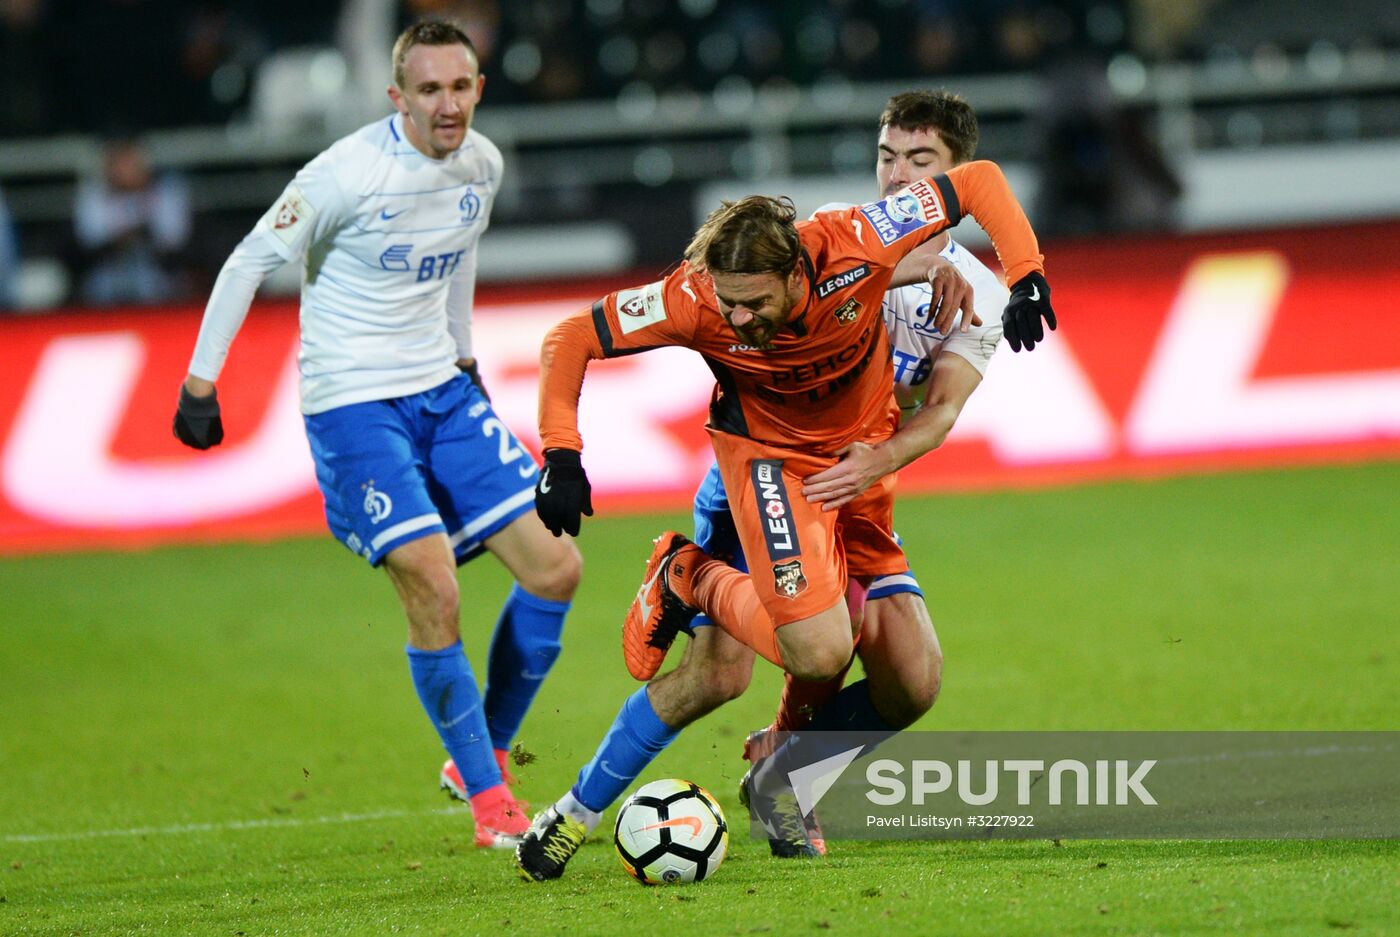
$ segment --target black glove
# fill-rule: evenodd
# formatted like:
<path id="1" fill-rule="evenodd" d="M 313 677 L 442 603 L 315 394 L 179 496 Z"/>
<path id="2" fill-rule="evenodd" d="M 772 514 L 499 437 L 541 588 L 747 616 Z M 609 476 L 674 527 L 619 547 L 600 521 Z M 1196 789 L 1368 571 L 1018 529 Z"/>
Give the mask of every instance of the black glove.
<path id="1" fill-rule="evenodd" d="M 485 399 L 490 402 L 491 398 L 485 387 L 479 372 L 475 359 L 468 365 L 458 365 L 460 371 L 466 374 L 472 381 Z"/>
<path id="2" fill-rule="evenodd" d="M 182 385 L 173 425 L 174 434 L 185 445 L 201 450 L 206 450 L 221 443 L 224 435 L 216 391 L 205 397 L 195 397 Z"/>
<path id="3" fill-rule="evenodd" d="M 591 487 L 580 461 L 580 453 L 575 450 L 556 448 L 544 451 L 545 464 L 536 487 L 536 511 L 546 527 L 557 537 L 564 533 L 575 536 L 579 533 L 582 515 L 592 516 Z"/>
<path id="4" fill-rule="evenodd" d="M 1050 289 L 1044 275 L 1038 272 L 1032 272 L 1015 283 L 1011 288 L 1009 301 L 1002 315 L 1003 335 L 1014 352 L 1018 352 L 1023 347 L 1029 352 L 1045 338 L 1041 322 L 1042 316 L 1052 332 L 1056 327 L 1056 318 L 1050 303 Z"/>

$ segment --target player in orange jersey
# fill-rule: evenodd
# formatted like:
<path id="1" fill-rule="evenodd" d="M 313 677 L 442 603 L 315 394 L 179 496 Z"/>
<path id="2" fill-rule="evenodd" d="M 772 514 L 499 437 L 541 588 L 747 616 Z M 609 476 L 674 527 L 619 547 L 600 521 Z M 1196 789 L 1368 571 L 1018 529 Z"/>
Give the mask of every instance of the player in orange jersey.
<path id="1" fill-rule="evenodd" d="M 700 351 L 718 378 L 708 427 L 752 572 L 746 575 L 710 558 L 676 534 L 660 537 L 624 635 L 630 671 L 641 680 L 654 674 L 679 626 L 699 607 L 738 640 L 800 679 L 820 680 L 841 672 L 851 654 L 851 620 L 845 604 L 846 577 L 898 574 L 909 567 L 891 532 L 893 479 L 885 477 L 834 512 L 801 498 L 802 480 L 837 464 L 841 452 L 856 442 L 874 446 L 891 435 L 897 425 L 888 342 L 879 307 L 898 260 L 969 213 L 991 236 L 1012 285 L 1012 304 L 1048 305 L 1048 291 L 1034 234 L 995 164 L 983 161 L 955 167 L 945 174 L 923 179 L 881 201 L 796 221 L 790 203 L 756 196 L 723 206 L 697 232 L 683 265 L 663 281 L 613 294 L 551 330 L 542 355 L 541 430 L 547 465 L 537 490 L 537 509 L 550 529 L 575 531 L 588 500 L 575 420 L 586 361 L 671 344 Z"/>
<path id="2" fill-rule="evenodd" d="M 901 261 L 892 284 L 932 281 L 886 293 L 884 315 L 895 348 L 897 397 L 916 411 L 926 390 L 928 406 L 906 421 L 881 449 L 855 447 L 834 469 L 808 480 L 804 493 L 816 501 L 844 501 L 876 479 L 940 444 L 977 382 L 1002 328 L 1016 351 L 1041 340 L 1040 309 L 1012 308 L 1020 319 L 1000 315 L 1008 293 L 966 250 L 951 244 L 945 234 L 931 238 Z M 693 636 L 681 665 L 628 698 L 598 749 L 567 794 L 539 815 L 517 853 L 517 870 L 531 881 L 557 878 L 604 810 L 683 727 L 746 690 L 752 669 L 753 651 L 712 627 L 695 627 L 698 621 L 686 626 Z M 910 572 L 875 580 L 880 600 L 865 606 L 864 661 L 879 690 L 880 711 L 892 722 L 909 722 L 927 711 L 936 693 L 942 663 L 932 625 L 918 603 L 922 594 Z M 891 196 L 915 180 L 972 159 L 978 141 L 975 114 L 959 97 L 943 92 L 912 92 L 893 97 L 881 118 L 876 179 L 882 196 Z M 697 539 L 733 563 L 737 558 L 728 501 L 717 467 L 708 474 L 694 501 Z M 822 710 L 840 689 L 840 679 L 814 683 L 788 679 L 776 728 L 785 731 L 806 726 L 811 710 Z M 823 852 L 814 815 L 769 840 L 775 855 L 797 858 Z M 784 736 L 764 729 L 753 745 L 754 760 L 770 755 Z M 980 325 L 970 301 L 972 284 L 976 284 L 976 311 L 995 326 Z M 885 628 L 878 612 L 887 607 L 899 627 Z M 957 311 L 964 311 L 962 330 L 953 326 Z M 857 601 L 865 589 L 852 580 Z M 852 617 L 860 620 L 859 600 L 852 607 Z"/>

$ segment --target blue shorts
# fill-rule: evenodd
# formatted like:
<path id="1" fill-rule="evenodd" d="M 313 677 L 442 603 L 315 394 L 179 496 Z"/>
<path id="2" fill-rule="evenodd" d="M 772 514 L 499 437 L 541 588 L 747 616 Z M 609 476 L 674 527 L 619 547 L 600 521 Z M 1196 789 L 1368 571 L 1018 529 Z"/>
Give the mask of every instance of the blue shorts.
<path id="1" fill-rule="evenodd" d="M 319 486 L 323 494 L 328 525 L 336 538 L 376 567 L 396 547 L 439 531 L 447 533 L 459 565 L 483 552 L 485 540 L 534 507 L 534 489 L 539 470 L 533 458 L 497 416 L 470 378 L 463 374 L 423 393 L 391 399 L 352 404 L 304 417 Z"/>
<path id="2" fill-rule="evenodd" d="M 717 462 L 713 463 L 697 490 L 693 503 L 694 542 L 708 554 L 742 571 L 749 571 L 730 511 L 729 501 Z M 901 593 L 924 594 L 911 570 L 899 574 L 876 577 L 871 584 L 866 599 L 878 599 Z M 701 612 L 692 619 L 690 627 L 712 626 L 714 622 Z"/>

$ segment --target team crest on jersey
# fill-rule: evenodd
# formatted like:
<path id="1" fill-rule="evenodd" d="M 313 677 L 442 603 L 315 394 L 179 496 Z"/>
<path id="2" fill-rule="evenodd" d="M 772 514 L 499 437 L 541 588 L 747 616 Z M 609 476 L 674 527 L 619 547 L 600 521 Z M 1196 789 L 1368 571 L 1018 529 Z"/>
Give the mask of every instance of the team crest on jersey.
<path id="1" fill-rule="evenodd" d="M 315 218 L 315 209 L 305 198 L 295 185 L 290 185 L 284 192 L 282 198 L 266 217 L 268 225 L 277 237 L 290 246 L 299 235 L 303 227 Z"/>
<path id="2" fill-rule="evenodd" d="M 459 201 L 458 207 L 461 214 L 462 223 L 469 223 L 477 219 L 480 213 L 482 203 L 480 196 L 476 194 L 473 188 L 469 185 Z"/>
<path id="3" fill-rule="evenodd" d="M 639 289 L 632 289 L 617 291 L 616 299 L 620 332 L 625 335 L 644 327 L 662 321 L 667 317 L 663 296 L 664 281 L 657 281 Z"/>
<path id="4" fill-rule="evenodd" d="M 912 232 L 933 223 L 945 220 L 946 216 L 934 186 L 926 179 L 920 179 L 905 189 L 881 201 L 867 204 L 862 207 L 861 212 L 871 224 L 883 244 L 887 245 Z"/>
<path id="5" fill-rule="evenodd" d="M 863 279 L 869 274 L 870 270 L 868 264 L 863 264 L 857 267 L 836 274 L 819 283 L 816 291 L 819 299 L 824 299 L 839 290 L 850 286 Z"/>
<path id="6" fill-rule="evenodd" d="M 804 575 L 800 559 L 785 563 L 773 565 L 776 593 L 790 599 L 795 598 L 807 589 L 808 581 Z"/>
<path id="7" fill-rule="evenodd" d="M 851 298 L 835 309 L 833 314 L 840 325 L 844 326 L 856 321 L 863 306 L 858 300 Z"/>
<path id="8" fill-rule="evenodd" d="M 386 519 L 392 511 L 392 500 L 388 495 L 375 489 L 372 479 L 365 486 L 364 510 L 373 523 L 377 524 Z"/>

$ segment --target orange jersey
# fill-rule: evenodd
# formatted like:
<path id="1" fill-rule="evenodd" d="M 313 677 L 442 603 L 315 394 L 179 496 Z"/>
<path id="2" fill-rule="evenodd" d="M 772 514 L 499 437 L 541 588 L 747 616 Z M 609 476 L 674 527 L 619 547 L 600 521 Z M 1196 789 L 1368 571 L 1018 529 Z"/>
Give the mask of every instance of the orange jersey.
<path id="1" fill-rule="evenodd" d="M 880 303 L 898 262 L 915 247 L 958 222 L 964 211 L 975 216 L 991 236 L 1011 279 L 1041 268 L 1034 234 L 995 164 L 981 161 L 954 168 L 947 175 L 923 179 L 882 201 L 823 214 L 797 224 L 807 288 L 792 315 L 766 347 L 745 346 L 720 313 L 709 277 L 685 264 L 664 279 L 639 288 L 617 291 L 557 325 L 547 336 L 542 353 L 540 424 L 544 448 L 583 449 L 577 430 L 577 402 L 587 361 L 668 346 L 688 347 L 702 354 L 717 380 L 709 418 L 711 428 L 759 442 L 831 455 L 855 441 L 877 442 L 894 432 L 898 412 L 891 395 L 893 376 Z"/>

